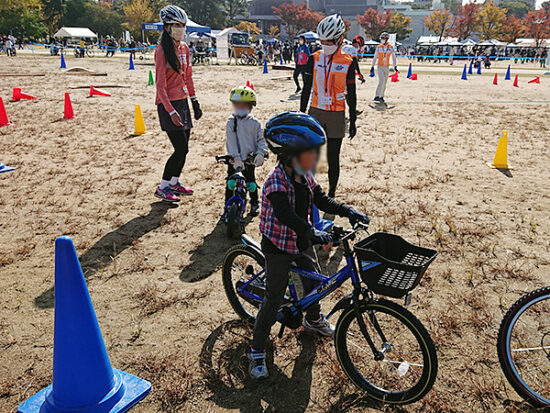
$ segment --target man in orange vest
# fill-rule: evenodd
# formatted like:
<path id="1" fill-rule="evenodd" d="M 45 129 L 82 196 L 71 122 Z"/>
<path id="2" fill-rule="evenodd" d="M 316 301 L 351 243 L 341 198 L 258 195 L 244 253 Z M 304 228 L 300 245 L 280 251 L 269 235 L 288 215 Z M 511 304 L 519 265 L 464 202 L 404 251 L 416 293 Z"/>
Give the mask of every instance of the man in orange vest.
<path id="1" fill-rule="evenodd" d="M 322 126 L 327 136 L 327 155 L 329 170 L 329 196 L 334 198 L 340 174 L 340 163 L 339 159 L 342 142 L 346 132 L 346 122 L 345 115 L 346 101 L 349 108 L 349 134 L 352 139 L 356 134 L 356 108 L 357 104 L 355 75 L 359 70 L 357 61 L 347 54 L 342 52 L 343 35 L 346 31 L 345 23 L 340 15 L 335 14 L 324 18 L 317 27 L 317 32 L 322 45 L 322 49 L 311 55 L 306 64 L 300 110 L 305 113 L 311 95 L 311 105 L 308 113 L 316 119 Z"/>
<path id="2" fill-rule="evenodd" d="M 395 72 L 398 72 L 395 50 L 392 45 L 388 42 L 390 37 L 389 33 L 383 32 L 380 36 L 381 44 L 378 45 L 374 54 L 371 70 L 371 74 L 373 76 L 375 64 L 378 63 L 378 78 L 379 80 L 374 101 L 380 102 L 384 102 L 384 98 L 387 81 L 389 76 L 390 58 L 391 57 Z"/>

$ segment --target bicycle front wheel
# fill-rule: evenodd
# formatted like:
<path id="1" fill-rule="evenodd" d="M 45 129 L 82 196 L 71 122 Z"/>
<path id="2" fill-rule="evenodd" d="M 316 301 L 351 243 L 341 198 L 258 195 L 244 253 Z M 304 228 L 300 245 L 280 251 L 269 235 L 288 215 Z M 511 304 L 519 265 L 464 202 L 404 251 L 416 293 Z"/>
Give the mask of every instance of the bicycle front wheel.
<path id="1" fill-rule="evenodd" d="M 95 54 L 95 53 L 92 49 L 88 49 L 86 50 L 86 54 L 89 58 L 93 58 Z"/>
<path id="2" fill-rule="evenodd" d="M 550 287 L 544 287 L 523 296 L 509 309 L 502 321 L 497 340 L 497 348 L 500 364 L 507 379 L 518 394 L 525 400 L 536 407 L 550 407 Z"/>
<path id="3" fill-rule="evenodd" d="M 395 303 L 384 299 L 365 303 L 360 306 L 360 315 L 377 350 L 385 352 L 383 358 L 378 360 L 360 329 L 355 308 L 350 308 L 343 313 L 338 321 L 335 334 L 335 344 L 337 356 L 342 368 L 350 380 L 358 387 L 366 392 L 369 398 L 386 404 L 408 404 L 418 401 L 430 391 L 436 379 L 438 365 L 435 347 L 427 331 L 416 317 L 406 309 Z"/>

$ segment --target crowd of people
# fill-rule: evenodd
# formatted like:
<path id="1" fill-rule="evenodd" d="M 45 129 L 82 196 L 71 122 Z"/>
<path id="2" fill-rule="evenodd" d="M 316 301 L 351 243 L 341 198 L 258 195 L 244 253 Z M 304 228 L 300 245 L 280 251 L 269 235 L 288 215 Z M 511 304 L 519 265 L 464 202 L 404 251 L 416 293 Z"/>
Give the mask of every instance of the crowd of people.
<path id="1" fill-rule="evenodd" d="M 1 51 L 7 55 L 8 56 L 16 56 L 16 46 L 20 49 L 22 49 L 22 44 L 21 42 L 17 43 L 17 39 L 11 34 L 7 35 L 0 35 L 0 39 Z"/>

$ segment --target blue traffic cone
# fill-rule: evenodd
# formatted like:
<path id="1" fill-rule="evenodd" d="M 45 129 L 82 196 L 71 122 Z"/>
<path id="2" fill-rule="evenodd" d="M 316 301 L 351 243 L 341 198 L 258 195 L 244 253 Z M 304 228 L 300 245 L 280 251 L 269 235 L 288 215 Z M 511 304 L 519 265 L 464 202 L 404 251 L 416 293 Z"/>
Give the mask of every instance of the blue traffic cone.
<path id="1" fill-rule="evenodd" d="M 369 77 L 375 77 L 375 73 L 373 68 L 370 72 Z"/>
<path id="2" fill-rule="evenodd" d="M 135 70 L 133 59 L 132 53 L 130 53 L 129 62 L 129 69 L 127 70 Z"/>
<path id="3" fill-rule="evenodd" d="M 505 80 L 511 80 L 511 69 L 509 64 L 507 70 L 505 77 Z"/>
<path id="4" fill-rule="evenodd" d="M 263 74 L 268 74 L 268 68 L 267 61 L 265 58 L 264 61 Z"/>
<path id="5" fill-rule="evenodd" d="M 467 80 L 467 66 L 465 63 L 462 75 L 461 80 Z"/>
<path id="6" fill-rule="evenodd" d="M 477 73 L 479 75 L 483 74 L 482 73 L 481 68 L 481 62 L 478 62 Z"/>
<path id="7" fill-rule="evenodd" d="M 40 391 L 19 406 L 18 413 L 120 413 L 128 410 L 150 392 L 151 384 L 147 381 L 119 370 L 112 368 L 105 346 L 79 261 L 71 237 L 59 237 L 55 243 L 55 318 L 53 368 L 53 384 Z"/>
<path id="8" fill-rule="evenodd" d="M 64 57 L 64 55 L 62 51 L 61 53 L 61 60 L 60 67 L 61 69 L 65 69 L 67 67 L 66 64 Z"/>
<path id="9" fill-rule="evenodd" d="M 282 59 L 282 54 L 280 54 L 280 64 L 281 66 L 284 65 L 283 58 Z"/>
<path id="10" fill-rule="evenodd" d="M 468 72 L 468 74 L 473 74 L 473 61 L 470 61 Z"/>
<path id="11" fill-rule="evenodd" d="M 320 215 L 318 208 L 314 205 L 313 208 L 313 222 L 314 226 L 317 230 L 326 231 L 330 229 L 334 224 L 334 222 L 333 221 L 321 218 Z"/>
<path id="12" fill-rule="evenodd" d="M 409 66 L 407 76 L 407 78 L 410 78 L 412 75 L 412 63 L 410 63 Z"/>
<path id="13" fill-rule="evenodd" d="M 2 173 L 12 171 L 16 168 L 12 167 L 6 165 L 1 162 L 0 163 L 0 173 Z"/>

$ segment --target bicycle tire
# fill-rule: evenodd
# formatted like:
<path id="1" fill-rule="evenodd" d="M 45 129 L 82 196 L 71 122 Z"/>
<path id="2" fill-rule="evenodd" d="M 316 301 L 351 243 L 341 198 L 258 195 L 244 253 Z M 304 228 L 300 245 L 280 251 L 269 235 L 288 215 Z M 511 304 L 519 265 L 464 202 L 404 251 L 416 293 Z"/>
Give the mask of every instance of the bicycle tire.
<path id="1" fill-rule="evenodd" d="M 86 54 L 89 58 L 93 58 L 95 54 L 93 50 L 91 49 L 86 49 Z"/>
<path id="2" fill-rule="evenodd" d="M 234 203 L 230 205 L 227 211 L 226 233 L 229 238 L 233 238 L 240 234 L 240 223 L 239 210 L 238 205 Z"/>
<path id="3" fill-rule="evenodd" d="M 424 397 L 432 388 L 436 379 L 438 368 L 438 361 L 435 346 L 425 327 L 420 322 L 410 311 L 391 301 L 383 299 L 363 304 L 359 307 L 362 314 L 370 310 L 385 313 L 393 317 L 406 326 L 416 339 L 422 352 L 424 364 L 423 372 L 418 382 L 410 388 L 404 391 L 388 391 L 372 384 L 361 375 L 354 365 L 350 357 L 347 346 L 348 329 L 351 323 L 356 317 L 355 307 L 351 307 L 342 313 L 337 323 L 335 335 L 335 347 L 338 360 L 347 377 L 359 388 L 365 391 L 368 398 L 385 404 L 400 405 L 413 403 Z"/>
<path id="4" fill-rule="evenodd" d="M 535 407 L 539 408 L 544 407 L 550 407 L 550 401 L 546 400 L 535 392 L 523 385 L 523 380 L 515 368 L 509 350 L 509 337 L 515 325 L 515 321 L 520 317 L 522 313 L 532 305 L 541 300 L 550 299 L 550 285 L 536 290 L 524 295 L 520 298 L 509 308 L 502 321 L 499 330 L 497 338 L 497 351 L 501 367 L 506 378 L 515 391 L 526 401 Z"/>
<path id="5" fill-rule="evenodd" d="M 226 295 L 232 308 L 242 320 L 252 326 L 255 321 L 255 316 L 248 312 L 241 303 L 239 296 L 237 294 L 231 275 L 231 268 L 236 258 L 241 255 L 245 255 L 257 262 L 258 266 L 263 268 L 256 258 L 253 253 L 248 250 L 244 244 L 239 244 L 230 248 L 225 255 L 224 260 L 222 274 L 222 279 Z"/>

